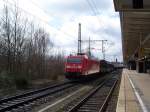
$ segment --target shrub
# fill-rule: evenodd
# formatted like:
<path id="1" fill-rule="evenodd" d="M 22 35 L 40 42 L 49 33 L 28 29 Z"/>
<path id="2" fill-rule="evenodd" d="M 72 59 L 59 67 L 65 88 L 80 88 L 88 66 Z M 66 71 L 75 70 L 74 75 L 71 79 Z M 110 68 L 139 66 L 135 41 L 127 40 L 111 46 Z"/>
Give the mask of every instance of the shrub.
<path id="1" fill-rule="evenodd" d="M 24 74 L 15 74 L 14 79 L 15 84 L 18 89 L 24 89 L 28 88 L 29 84 L 29 80 L 27 76 Z"/>
<path id="2" fill-rule="evenodd" d="M 15 84 L 13 80 L 13 76 L 12 78 L 11 74 L 7 73 L 9 72 L 3 71 L 0 73 L 0 88 L 11 88 L 15 86 Z"/>
<path id="3" fill-rule="evenodd" d="M 4 88 L 2 89 L 8 88 L 12 88 L 16 87 L 18 89 L 26 89 L 28 87 L 29 83 L 29 81 L 26 75 L 25 74 L 13 73 L 9 73 L 5 71 L 4 71 L 0 73 L 0 88 Z"/>

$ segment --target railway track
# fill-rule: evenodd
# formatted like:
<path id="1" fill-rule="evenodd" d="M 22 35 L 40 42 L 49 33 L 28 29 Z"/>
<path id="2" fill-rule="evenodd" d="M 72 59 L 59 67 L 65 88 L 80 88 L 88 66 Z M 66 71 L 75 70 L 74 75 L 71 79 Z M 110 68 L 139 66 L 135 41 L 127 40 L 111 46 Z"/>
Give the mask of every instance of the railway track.
<path id="1" fill-rule="evenodd" d="M 81 100 L 74 106 L 67 111 L 68 112 L 103 112 L 105 111 L 110 98 L 116 85 L 118 81 L 118 79 L 114 78 L 112 78 L 108 80 L 103 82 L 97 87 L 93 90 L 86 96 Z"/>
<path id="2" fill-rule="evenodd" d="M 62 91 L 63 91 L 74 86 L 75 84 L 69 81 L 67 82 L 66 82 L 59 84 L 55 84 L 51 86 L 37 90 L 29 92 L 27 92 L 23 94 L 10 97 L 2 99 L 1 101 L 0 99 L 0 112 L 3 112 L 12 110 L 18 108 L 18 107 L 26 105 L 32 103 L 32 102 L 45 97 L 56 93 Z"/>

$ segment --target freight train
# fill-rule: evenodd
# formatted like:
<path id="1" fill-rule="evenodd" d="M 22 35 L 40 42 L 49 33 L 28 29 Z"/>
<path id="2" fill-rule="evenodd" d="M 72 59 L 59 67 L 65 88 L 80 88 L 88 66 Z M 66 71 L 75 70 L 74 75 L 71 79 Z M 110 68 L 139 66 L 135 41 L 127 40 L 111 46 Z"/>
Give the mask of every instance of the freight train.
<path id="1" fill-rule="evenodd" d="M 65 65 L 65 77 L 69 79 L 73 79 L 82 78 L 94 76 L 95 74 L 99 74 L 100 76 L 100 74 L 113 71 L 114 68 L 112 64 L 104 60 L 99 60 L 89 56 L 85 54 L 79 54 L 81 55 L 76 55 L 72 56 L 72 55 L 67 57 Z"/>

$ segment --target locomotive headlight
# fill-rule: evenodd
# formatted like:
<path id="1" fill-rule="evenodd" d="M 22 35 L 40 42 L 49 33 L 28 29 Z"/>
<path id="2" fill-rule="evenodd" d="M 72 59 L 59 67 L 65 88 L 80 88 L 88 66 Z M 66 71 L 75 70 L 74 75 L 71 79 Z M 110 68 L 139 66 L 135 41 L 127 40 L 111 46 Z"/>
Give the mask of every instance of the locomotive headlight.
<path id="1" fill-rule="evenodd" d="M 66 68 L 76 68 L 81 69 L 83 67 L 81 66 L 66 66 Z"/>
<path id="2" fill-rule="evenodd" d="M 66 66 L 66 68 L 71 68 L 71 66 Z"/>
<path id="3" fill-rule="evenodd" d="M 77 68 L 82 68 L 82 66 L 77 66 Z"/>

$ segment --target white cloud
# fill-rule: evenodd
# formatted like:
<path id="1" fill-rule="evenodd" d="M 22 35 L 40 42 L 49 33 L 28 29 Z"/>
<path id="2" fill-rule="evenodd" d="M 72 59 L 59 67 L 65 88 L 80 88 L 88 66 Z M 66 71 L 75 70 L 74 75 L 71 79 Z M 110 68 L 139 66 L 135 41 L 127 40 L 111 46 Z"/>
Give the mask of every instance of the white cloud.
<path id="1" fill-rule="evenodd" d="M 36 21 L 50 33 L 50 38 L 51 36 L 52 41 L 54 41 L 56 46 L 58 46 L 65 50 L 67 54 L 73 51 L 76 51 L 77 47 L 78 29 L 78 23 L 80 22 L 82 25 L 82 39 L 88 39 L 90 35 L 92 40 L 93 39 L 107 39 L 109 43 L 114 42 L 114 45 L 110 47 L 106 45 L 106 48 L 109 47 L 106 52 L 106 56 L 112 57 L 109 55 L 118 55 L 120 61 L 121 59 L 122 61 L 122 50 L 120 30 L 120 22 L 118 14 L 114 11 L 113 2 L 113 0 L 93 0 L 95 3 L 97 7 L 99 13 L 95 16 L 86 0 L 17 0 L 18 2 L 19 7 L 27 12 L 32 13 L 30 14 L 32 15 L 28 14 L 27 18 L 28 17 L 35 22 Z M 102 56 L 100 51 L 92 51 L 95 55 L 96 56 L 100 55 L 101 58 Z M 96 43 L 98 44 L 92 45 L 94 47 L 101 48 L 101 43 Z M 7 0 L 12 3 L 14 3 L 10 0 Z M 35 16 L 30 17 L 33 15 Z M 83 45 L 86 46 L 88 45 Z"/>

